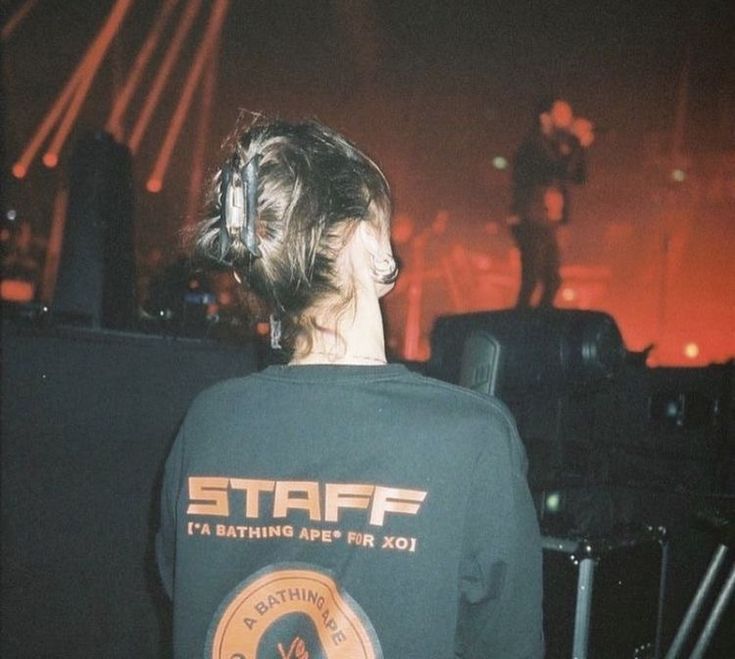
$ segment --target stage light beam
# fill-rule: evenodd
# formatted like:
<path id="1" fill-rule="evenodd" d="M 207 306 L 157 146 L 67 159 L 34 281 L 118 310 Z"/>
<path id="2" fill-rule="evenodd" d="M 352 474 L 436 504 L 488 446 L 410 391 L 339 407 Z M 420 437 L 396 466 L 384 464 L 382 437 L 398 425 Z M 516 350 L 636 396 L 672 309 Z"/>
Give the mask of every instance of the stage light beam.
<path id="1" fill-rule="evenodd" d="M 27 0 L 7 21 L 0 33 L 0 39 L 3 41 L 7 41 L 12 35 L 15 30 L 35 6 L 39 0 Z"/>
<path id="2" fill-rule="evenodd" d="M 26 176 L 31 162 L 55 125 L 66 107 L 80 82 L 86 74 L 89 62 L 95 58 L 106 27 L 113 15 L 111 15 L 90 46 L 62 90 L 57 97 L 52 106 L 18 160 L 12 167 L 13 176 L 21 180 Z"/>
<path id="3" fill-rule="evenodd" d="M 217 74 L 217 56 L 220 41 L 219 34 L 208 60 L 207 67 L 201 91 L 201 107 L 196 131 L 187 203 L 187 209 L 184 221 L 186 225 L 195 223 L 200 207 L 204 174 L 204 161 L 211 120 L 212 106 L 215 93 Z"/>
<path id="4" fill-rule="evenodd" d="M 153 81 L 150 91 L 147 96 L 142 109 L 134 126 L 128 141 L 128 146 L 134 155 L 137 151 L 140 143 L 159 101 L 161 95 L 166 84 L 169 80 L 171 71 L 178 58 L 179 53 L 199 11 L 201 4 L 201 0 L 189 0 L 169 46 Z"/>
<path id="5" fill-rule="evenodd" d="M 160 40 L 161 35 L 172 11 L 177 5 L 180 0 L 166 0 L 160 9 L 142 47 L 136 57 L 124 86 L 115 101 L 105 126 L 105 130 L 114 136 L 119 142 L 122 138 L 122 132 L 121 121 L 140 81 L 141 76 L 152 56 Z"/>
<path id="6" fill-rule="evenodd" d="M 106 22 L 99 35 L 99 40 L 92 55 L 86 63 L 83 76 L 76 89 L 72 100 L 46 154 L 43 159 L 45 164 L 50 167 L 54 167 L 58 162 L 58 156 L 74 124 L 98 70 L 110 45 L 132 4 L 132 0 L 117 0 Z"/>
<path id="7" fill-rule="evenodd" d="M 41 287 L 41 300 L 47 304 L 52 301 L 57 279 L 59 265 L 68 205 L 68 190 L 64 187 L 60 187 L 55 197 L 52 214 L 52 222 L 44 266 Z"/>
<path id="8" fill-rule="evenodd" d="M 204 65 L 212 52 L 223 24 L 229 5 L 229 0 L 217 0 L 212 10 L 204 35 L 195 55 L 194 61 L 186 80 L 182 94 L 166 135 L 147 185 L 148 189 L 153 192 L 160 190 L 167 170 L 171 155 L 188 112 L 194 93 L 201 77 Z"/>

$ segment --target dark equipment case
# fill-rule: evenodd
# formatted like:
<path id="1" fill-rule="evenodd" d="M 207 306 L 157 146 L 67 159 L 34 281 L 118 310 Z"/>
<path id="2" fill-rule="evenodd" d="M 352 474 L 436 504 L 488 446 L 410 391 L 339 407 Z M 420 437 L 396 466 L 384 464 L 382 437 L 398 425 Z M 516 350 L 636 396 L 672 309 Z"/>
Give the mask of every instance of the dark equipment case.
<path id="1" fill-rule="evenodd" d="M 544 550 L 544 627 L 547 659 L 654 659 L 662 656 L 661 639 L 662 619 L 668 558 L 668 548 L 665 529 L 651 528 L 624 536 L 588 539 L 583 537 L 571 538 L 544 536 L 542 542 Z"/>

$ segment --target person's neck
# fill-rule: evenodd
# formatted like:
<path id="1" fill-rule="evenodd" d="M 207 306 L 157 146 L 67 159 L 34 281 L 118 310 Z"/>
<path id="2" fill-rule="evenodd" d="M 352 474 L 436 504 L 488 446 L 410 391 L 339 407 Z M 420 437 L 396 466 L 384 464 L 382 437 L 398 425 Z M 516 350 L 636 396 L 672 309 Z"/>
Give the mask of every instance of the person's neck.
<path id="1" fill-rule="evenodd" d="M 375 296 L 358 290 L 352 304 L 335 319 L 332 315 L 327 318 L 317 316 L 317 328 L 312 335 L 311 351 L 304 354 L 297 349 L 295 357 L 291 360 L 290 364 L 332 364 L 355 365 L 379 365 L 387 363 L 385 351 L 382 317 L 378 300 Z"/>

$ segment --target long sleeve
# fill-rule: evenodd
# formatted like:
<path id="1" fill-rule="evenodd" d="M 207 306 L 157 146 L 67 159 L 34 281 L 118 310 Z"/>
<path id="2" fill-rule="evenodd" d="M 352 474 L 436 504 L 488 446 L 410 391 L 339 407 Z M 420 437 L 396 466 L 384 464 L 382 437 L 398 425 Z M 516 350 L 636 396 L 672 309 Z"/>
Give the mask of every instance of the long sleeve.
<path id="1" fill-rule="evenodd" d="M 560 157 L 558 161 L 559 167 L 558 178 L 563 181 L 576 184 L 582 184 L 586 182 L 586 163 L 585 150 L 575 136 L 570 134 L 565 134 L 564 139 L 568 153 Z"/>
<path id="2" fill-rule="evenodd" d="M 511 212 L 518 215 L 523 219 L 529 219 L 539 222 L 545 222 L 547 218 L 544 199 L 544 191 L 549 188 L 555 188 L 564 194 L 564 211 L 563 223 L 569 220 L 569 199 L 568 188 L 569 184 L 583 184 L 586 180 L 586 163 L 585 150 L 574 135 L 563 133 L 553 139 L 547 139 L 539 134 L 533 134 L 522 143 L 515 155 L 512 176 L 512 195 Z"/>
<path id="3" fill-rule="evenodd" d="M 161 506 L 160 515 L 160 525 L 156 536 L 155 545 L 156 560 L 161 581 L 169 597 L 173 598 L 176 533 L 176 511 L 178 495 L 180 484 L 183 436 L 183 425 L 174 443 L 165 465 L 160 501 Z"/>
<path id="4" fill-rule="evenodd" d="M 549 168 L 545 164 L 547 160 L 539 146 L 537 139 L 527 139 L 520 146 L 514 157 L 512 175 L 512 192 L 511 213 L 522 215 L 528 214 L 528 209 L 532 201 L 535 189 L 546 176 L 545 169 Z"/>
<path id="5" fill-rule="evenodd" d="M 525 454 L 514 426 L 508 421 L 505 428 L 508 437 L 485 450 L 478 460 L 474 474 L 466 514 L 462 561 L 459 580 L 460 606 L 456 651 L 458 657 L 477 659 L 536 659 L 543 656 L 542 608 L 542 558 L 540 538 L 536 517 L 525 476 Z"/>

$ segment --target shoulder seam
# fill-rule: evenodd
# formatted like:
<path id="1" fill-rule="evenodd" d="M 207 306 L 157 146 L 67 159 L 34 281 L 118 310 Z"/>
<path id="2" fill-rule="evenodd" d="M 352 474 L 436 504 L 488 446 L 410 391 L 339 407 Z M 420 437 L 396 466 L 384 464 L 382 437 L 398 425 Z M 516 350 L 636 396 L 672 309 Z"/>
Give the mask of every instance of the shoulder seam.
<path id="1" fill-rule="evenodd" d="M 426 385 L 450 391 L 461 397 L 472 398 L 483 403 L 491 407 L 502 416 L 507 423 L 512 426 L 515 423 L 504 403 L 496 397 L 477 392 L 467 388 L 430 377 L 414 373 L 409 373 L 411 378 L 421 381 L 422 385 Z"/>

